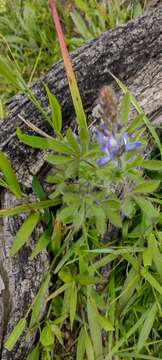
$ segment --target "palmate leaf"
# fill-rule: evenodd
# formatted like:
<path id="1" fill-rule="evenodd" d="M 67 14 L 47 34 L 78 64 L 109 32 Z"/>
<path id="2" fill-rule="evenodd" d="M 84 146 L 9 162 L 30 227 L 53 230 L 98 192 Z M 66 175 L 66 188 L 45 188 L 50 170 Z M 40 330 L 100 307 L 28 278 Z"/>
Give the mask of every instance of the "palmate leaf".
<path id="1" fill-rule="evenodd" d="M 10 256 L 14 256 L 27 241 L 32 233 L 38 222 L 40 216 L 38 212 L 35 212 L 31 213 L 21 226 L 17 233 L 10 251 Z"/>

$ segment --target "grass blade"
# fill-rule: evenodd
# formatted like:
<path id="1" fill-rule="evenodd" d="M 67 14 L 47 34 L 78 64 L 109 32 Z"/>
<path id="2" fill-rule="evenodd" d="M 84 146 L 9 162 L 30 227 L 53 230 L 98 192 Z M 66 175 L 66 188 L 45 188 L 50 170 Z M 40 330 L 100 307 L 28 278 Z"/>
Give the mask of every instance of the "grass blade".
<path id="1" fill-rule="evenodd" d="M 152 328 L 155 318 L 157 310 L 157 305 L 155 302 L 151 309 L 148 313 L 146 320 L 145 320 L 140 333 L 137 345 L 137 352 L 140 352 L 142 348 L 143 348 L 148 337 Z"/>
<path id="2" fill-rule="evenodd" d="M 16 343 L 18 339 L 21 335 L 26 325 L 26 319 L 20 319 L 15 327 L 9 337 L 5 343 L 5 348 L 9 351 L 11 351 Z"/>
<path id="3" fill-rule="evenodd" d="M 11 166 L 9 161 L 2 151 L 0 151 L 0 169 L 2 172 L 4 176 L 7 183 L 9 189 L 19 198 L 23 197 L 22 196 L 22 193 L 17 179 Z"/>
<path id="4" fill-rule="evenodd" d="M 32 233 L 38 222 L 40 216 L 38 212 L 32 212 L 24 222 L 20 228 L 17 233 L 14 241 L 10 251 L 10 256 L 14 256 L 27 241 Z"/>

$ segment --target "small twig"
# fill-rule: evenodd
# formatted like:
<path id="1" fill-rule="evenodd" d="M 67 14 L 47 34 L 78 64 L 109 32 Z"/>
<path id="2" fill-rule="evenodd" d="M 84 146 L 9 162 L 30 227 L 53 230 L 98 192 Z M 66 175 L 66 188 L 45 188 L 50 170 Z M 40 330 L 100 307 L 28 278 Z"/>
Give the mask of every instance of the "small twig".
<path id="1" fill-rule="evenodd" d="M 42 136 L 50 139 L 53 140 L 53 137 L 48 134 L 42 130 L 37 127 L 28 120 L 27 120 L 20 115 L 18 113 L 18 116 L 27 126 L 40 135 L 42 135 Z"/>

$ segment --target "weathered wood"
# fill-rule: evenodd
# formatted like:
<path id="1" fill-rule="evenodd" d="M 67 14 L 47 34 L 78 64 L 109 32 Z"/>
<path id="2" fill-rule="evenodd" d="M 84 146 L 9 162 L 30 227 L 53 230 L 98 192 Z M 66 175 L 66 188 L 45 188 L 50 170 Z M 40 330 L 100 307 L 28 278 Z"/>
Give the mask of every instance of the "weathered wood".
<path id="1" fill-rule="evenodd" d="M 112 79 L 107 70 L 109 70 L 122 80 L 135 94 L 149 117 L 160 122 L 162 114 L 162 4 L 157 9 L 145 14 L 141 17 L 125 25 L 105 33 L 99 38 L 80 48 L 72 54 L 72 61 L 85 108 L 88 114 L 91 112 L 101 86 L 112 83 Z M 17 227 L 15 219 L 1 219 L 0 232 L 1 249 L 0 258 L 0 273 L 1 277 L 0 286 L 0 318 L 1 330 L 0 334 L 1 350 L 0 360 L 17 359 L 24 359 L 25 354 L 32 343 L 28 344 L 24 341 L 10 354 L 4 350 L 4 339 L 14 325 L 16 320 L 22 316 L 30 303 L 33 296 L 37 289 L 40 282 L 41 274 L 48 266 L 47 254 L 43 253 L 32 264 L 27 260 L 28 250 L 27 246 L 12 259 L 7 256 Z M 40 128 L 50 133 L 48 126 L 39 113 L 24 95 L 19 94 L 9 100 L 7 105 L 10 112 L 1 124 L 0 139 L 0 148 L 6 152 L 12 163 L 21 183 L 24 187 L 24 191 L 29 191 L 31 184 L 31 177 L 45 167 L 42 152 L 31 149 L 19 143 L 15 135 L 15 131 L 18 126 L 24 131 L 30 132 L 20 120 L 18 114 L 22 115 Z M 59 62 L 31 87 L 37 98 L 41 103 L 45 110 L 49 112 L 48 102 L 42 83 L 46 83 L 59 100 L 63 111 L 64 129 L 73 123 L 74 117 L 72 105 L 67 82 L 62 62 Z M 3 192 L 1 198 L 2 206 L 6 207 L 14 201 L 12 197 Z"/>

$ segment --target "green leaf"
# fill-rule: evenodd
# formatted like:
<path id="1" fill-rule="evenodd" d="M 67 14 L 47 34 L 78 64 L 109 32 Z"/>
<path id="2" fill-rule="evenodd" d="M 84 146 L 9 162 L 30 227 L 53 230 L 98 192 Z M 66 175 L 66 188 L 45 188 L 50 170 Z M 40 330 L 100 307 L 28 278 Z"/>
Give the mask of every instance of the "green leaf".
<path id="1" fill-rule="evenodd" d="M 128 91 L 123 97 L 121 102 L 120 113 L 120 117 L 121 125 L 124 125 L 128 123 L 128 119 L 130 110 L 130 96 Z"/>
<path id="2" fill-rule="evenodd" d="M 61 203 L 61 199 L 59 198 L 53 198 L 55 199 L 50 199 L 43 201 L 32 203 L 28 203 L 23 205 L 17 206 L 16 206 L 13 208 L 4 209 L 0 210 L 0 216 L 4 216 L 15 215 L 23 213 L 29 212 L 32 210 L 36 210 L 48 208 L 52 206 L 55 206 L 60 204 Z"/>
<path id="3" fill-rule="evenodd" d="M 159 360 L 159 357 L 155 357 L 151 355 L 149 356 L 150 355 L 141 354 L 141 353 L 139 354 L 135 352 L 127 352 L 123 351 L 125 352 L 120 352 L 116 354 L 125 359 L 129 358 L 128 359 L 130 360 L 132 359 L 135 360 L 133 359 L 146 360 Z"/>
<path id="4" fill-rule="evenodd" d="M 134 199 L 132 199 L 128 197 L 127 196 L 124 200 L 124 201 L 122 205 L 122 211 L 124 214 L 126 216 L 131 219 L 135 214 L 136 210 L 135 208 L 135 204 L 133 200 Z"/>
<path id="5" fill-rule="evenodd" d="M 54 335 L 52 330 L 49 326 L 45 326 L 42 331 L 40 335 L 40 340 L 41 344 L 45 347 L 47 347 L 54 344 Z"/>
<path id="6" fill-rule="evenodd" d="M 50 106 L 52 121 L 51 125 L 52 123 L 53 128 L 55 131 L 60 133 L 62 129 L 62 116 L 61 109 L 59 103 L 57 99 L 52 92 L 51 92 L 46 84 L 44 84 L 48 97 L 50 105 Z"/>
<path id="7" fill-rule="evenodd" d="M 162 171 L 162 161 L 160 160 L 143 160 L 141 164 L 141 166 L 145 169 L 151 170 L 154 171 Z"/>
<path id="8" fill-rule="evenodd" d="M 69 143 L 69 144 L 73 149 L 76 153 L 77 154 L 79 155 L 81 151 L 79 143 L 79 137 L 77 142 L 77 140 L 73 133 L 71 129 L 70 128 L 68 130 L 67 129 L 66 138 Z"/>
<path id="9" fill-rule="evenodd" d="M 41 200 L 46 200 L 47 198 L 47 197 L 46 193 L 45 193 L 43 188 L 37 176 L 33 176 L 32 183 L 32 189 L 35 195 Z"/>
<path id="10" fill-rule="evenodd" d="M 81 197 L 79 193 L 66 192 L 64 195 L 63 202 L 69 205 L 75 202 L 79 202 L 81 201 Z"/>
<path id="11" fill-rule="evenodd" d="M 84 327 L 82 327 L 79 334 L 77 346 L 77 353 L 76 360 L 82 360 L 84 359 L 85 349 L 85 341 L 86 335 Z"/>
<path id="12" fill-rule="evenodd" d="M 55 155 L 48 155 L 50 156 L 46 156 L 45 159 L 48 162 L 53 165 L 57 166 L 61 165 L 65 165 L 69 163 L 70 162 L 74 161 L 74 159 L 72 157 Z"/>
<path id="13" fill-rule="evenodd" d="M 137 197 L 134 196 L 134 199 L 135 201 L 141 209 L 144 214 L 149 218 L 155 219 L 159 217 L 159 213 L 154 207 L 151 202 L 147 200 L 142 197 L 138 196 L 139 197 L 135 196 Z"/>
<path id="14" fill-rule="evenodd" d="M 19 128 L 17 128 L 16 133 L 19 139 L 19 141 L 25 144 L 34 148 L 43 149 L 50 149 L 61 153 L 70 154 L 72 153 L 72 149 L 66 144 L 60 141 L 53 139 L 46 138 L 44 137 L 29 135 L 24 134 Z"/>
<path id="15" fill-rule="evenodd" d="M 123 289 L 120 295 L 119 304 L 118 302 L 119 310 L 120 311 L 122 311 L 124 309 L 127 304 L 129 300 L 133 294 L 136 288 L 139 283 L 140 277 L 139 279 L 139 275 L 137 272 L 134 268 L 131 268 L 127 275 L 127 277 L 124 283 Z"/>
<path id="16" fill-rule="evenodd" d="M 40 313 L 43 306 L 43 302 L 48 290 L 50 281 L 50 275 L 51 274 L 47 273 L 45 279 L 42 284 L 36 296 L 33 307 L 32 308 L 32 314 L 29 326 L 29 329 L 32 329 L 34 325 L 38 322 Z"/>
<path id="17" fill-rule="evenodd" d="M 14 87 L 18 90 L 19 90 L 23 91 L 24 89 L 20 81 L 18 71 L 17 73 L 16 69 L 11 62 L 7 61 L 8 60 L 4 57 L 0 56 L 0 74 L 4 79 L 8 81 L 8 83 L 14 85 Z M 16 75 L 15 73 L 16 71 Z"/>
<path id="18" fill-rule="evenodd" d="M 39 360 L 40 351 L 39 350 L 39 345 L 38 345 L 32 350 L 33 351 L 28 354 L 30 355 L 28 355 L 26 360 Z"/>
<path id="19" fill-rule="evenodd" d="M 52 331 L 58 340 L 61 345 L 63 346 L 63 343 L 61 331 L 59 327 L 55 324 L 54 323 L 50 323 L 50 325 L 49 325 Z"/>
<path id="20" fill-rule="evenodd" d="M 152 264 L 152 254 L 153 256 L 152 251 L 153 250 L 149 247 L 147 247 L 143 252 L 143 263 L 144 267 L 151 266 Z"/>
<path id="21" fill-rule="evenodd" d="M 66 266 L 67 267 L 63 267 L 59 272 L 58 275 L 61 280 L 65 283 L 69 283 L 69 282 L 71 283 L 73 279 L 73 277 L 71 273 L 70 268 Z"/>
<path id="22" fill-rule="evenodd" d="M 70 206 L 64 208 L 60 211 L 59 216 L 60 221 L 61 221 L 65 224 L 72 222 L 73 219 L 72 218 L 77 212 L 78 208 L 78 204 L 76 204 L 78 203 L 74 204 Z"/>
<path id="23" fill-rule="evenodd" d="M 144 123 L 143 120 L 144 114 L 140 114 L 138 115 L 131 121 L 130 125 L 129 125 L 127 130 L 129 134 L 132 133 Z"/>
<path id="24" fill-rule="evenodd" d="M 69 283 L 67 283 L 63 285 L 51 294 L 49 296 L 47 299 L 48 302 L 50 300 L 53 299 L 59 295 L 63 292 L 67 290 L 68 288 L 69 290 Z"/>
<path id="25" fill-rule="evenodd" d="M 151 193 L 155 191 L 160 185 L 160 181 L 158 180 L 151 180 L 147 181 L 144 181 L 141 183 L 137 185 L 133 188 L 131 192 L 136 193 L 148 193 L 152 192 Z"/>
<path id="26" fill-rule="evenodd" d="M 86 154 L 88 150 L 89 136 L 88 130 L 84 127 L 80 127 L 79 136 L 80 141 L 82 150 L 82 155 L 85 155 Z"/>
<path id="27" fill-rule="evenodd" d="M 146 317 L 146 313 L 144 313 L 130 329 L 125 334 L 125 335 L 118 340 L 116 342 L 114 346 L 109 352 L 106 356 L 104 360 L 111 360 L 113 355 L 116 355 L 117 352 L 120 347 L 125 343 L 127 343 L 127 340 L 133 335 L 142 324 L 144 321 Z"/>
<path id="28" fill-rule="evenodd" d="M 141 274 L 145 279 L 145 280 L 149 282 L 152 287 L 155 288 L 162 296 L 162 287 L 159 283 L 146 269 L 147 268 L 142 268 L 141 270 Z"/>
<path id="29" fill-rule="evenodd" d="M 33 176 L 32 183 L 32 189 L 35 195 L 42 201 L 47 199 L 47 196 L 38 178 L 36 177 L 38 176 Z M 46 224 L 48 224 L 50 220 L 50 213 L 49 209 L 45 209 L 44 211 L 43 220 L 44 220 Z"/>
<path id="30" fill-rule="evenodd" d="M 88 275 L 76 274 L 78 275 L 74 275 L 74 278 L 76 282 L 78 282 L 82 285 L 91 285 L 99 283 L 102 283 L 106 281 L 101 278 L 102 277 L 97 277 L 96 275 L 96 277 Z"/>
<path id="31" fill-rule="evenodd" d="M 151 308 L 147 315 L 146 319 L 143 324 L 139 337 L 137 345 L 137 352 L 140 352 L 141 350 L 144 346 L 152 328 L 153 324 L 154 323 L 157 311 L 157 305 L 155 302 L 154 304 Z"/>
<path id="32" fill-rule="evenodd" d="M 162 255 L 159 249 L 157 240 L 156 239 L 154 234 L 152 233 L 150 233 L 147 238 L 148 238 L 148 247 L 150 250 L 151 255 L 153 260 L 153 262 L 160 276 L 161 282 L 162 280 Z"/>
<path id="33" fill-rule="evenodd" d="M 31 256 L 30 254 L 29 260 L 33 260 L 34 258 L 35 257 L 42 251 L 47 247 L 50 241 L 50 236 L 49 238 L 48 232 L 46 229 L 41 235 L 36 244 L 33 250 Z"/>
<path id="34" fill-rule="evenodd" d="M 114 329 L 114 328 L 110 320 L 109 320 L 103 316 L 99 314 L 97 317 L 97 319 L 101 327 L 102 328 L 106 331 L 113 331 Z"/>
<path id="35" fill-rule="evenodd" d="M 73 280 L 71 288 L 70 301 L 70 320 L 71 330 L 72 332 L 74 320 L 75 318 L 77 303 L 77 288 L 75 283 Z"/>
<path id="36" fill-rule="evenodd" d="M 91 33 L 89 31 L 84 20 L 83 19 L 83 18 L 79 13 L 78 11 L 74 10 L 73 11 L 71 14 L 71 17 L 73 21 L 78 33 L 87 41 L 91 40 L 93 38 Z"/>
<path id="37" fill-rule="evenodd" d="M 34 212 L 32 213 L 31 213 L 21 226 L 17 233 L 10 251 L 10 256 L 14 256 L 27 241 L 31 235 L 39 220 L 40 215 L 39 214 L 38 212 Z"/>
<path id="38" fill-rule="evenodd" d="M 97 318 L 99 314 L 98 313 L 97 307 L 94 299 L 90 296 L 88 296 L 87 301 L 87 310 L 89 327 L 91 336 L 93 343 L 94 350 L 96 357 L 98 357 L 102 355 L 102 337 L 101 330 L 100 326 L 98 322 L 96 322 L 96 318 Z"/>
<path id="39" fill-rule="evenodd" d="M 97 206 L 94 205 L 92 209 L 92 213 L 94 214 L 96 223 L 97 232 L 102 235 L 103 235 L 106 230 L 106 216 L 105 212 L 101 207 Z"/>
<path id="40" fill-rule="evenodd" d="M 73 224 L 76 232 L 77 231 L 78 231 L 84 223 L 85 217 L 85 204 L 83 203 L 78 210 L 78 211 L 76 215 L 73 219 Z"/>
<path id="41" fill-rule="evenodd" d="M 142 10 L 143 12 L 142 7 L 140 3 L 140 1 L 136 1 L 133 8 L 133 16 L 134 18 L 142 15 Z"/>
<path id="42" fill-rule="evenodd" d="M 87 332 L 86 331 L 85 338 L 85 347 L 87 356 L 87 360 L 95 360 L 94 352 L 92 344 L 89 336 Z"/>
<path id="43" fill-rule="evenodd" d="M 9 351 L 11 351 L 19 338 L 24 330 L 24 329 L 26 325 L 26 319 L 20 319 L 17 324 L 14 328 L 12 332 L 9 337 L 5 343 L 5 348 Z"/>
<path id="44" fill-rule="evenodd" d="M 6 181 L 9 188 L 10 189 L 11 187 L 11 191 L 19 198 L 23 197 L 22 196 L 22 193 L 18 182 L 16 176 L 13 171 L 9 161 L 2 151 L 0 151 L 0 170 L 1 170 L 3 175 L 4 175 Z"/>
<path id="45" fill-rule="evenodd" d="M 107 213 L 108 218 L 111 222 L 111 223 L 117 227 L 122 227 L 122 223 L 120 217 L 120 216 L 117 212 L 110 209 L 109 209 Z"/>

